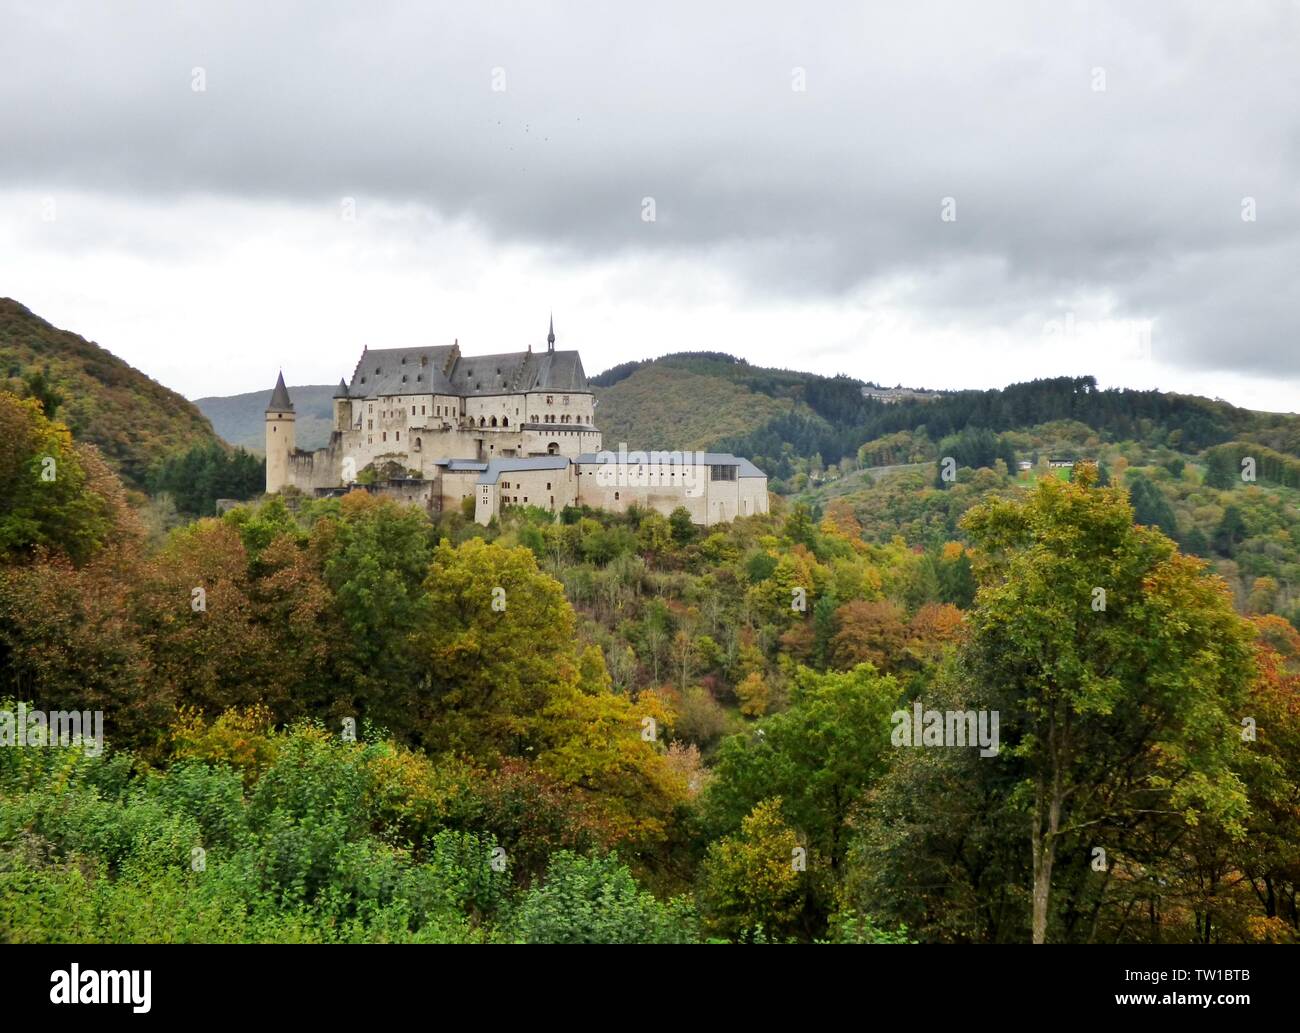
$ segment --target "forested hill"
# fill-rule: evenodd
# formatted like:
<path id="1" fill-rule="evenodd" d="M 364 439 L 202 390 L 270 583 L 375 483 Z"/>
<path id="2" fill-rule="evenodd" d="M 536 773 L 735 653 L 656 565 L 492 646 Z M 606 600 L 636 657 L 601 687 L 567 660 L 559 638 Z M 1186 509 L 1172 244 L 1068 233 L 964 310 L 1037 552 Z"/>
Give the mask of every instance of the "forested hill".
<path id="1" fill-rule="evenodd" d="M 150 469 L 159 459 L 199 447 L 206 448 L 220 444 L 209 422 L 191 402 L 154 381 L 104 349 L 74 333 L 58 329 L 12 299 L 0 298 L 0 391 L 40 397 L 48 413 L 52 409 L 78 439 L 94 443 L 131 487 L 146 488 Z"/>
<path id="2" fill-rule="evenodd" d="M 217 433 L 227 442 L 260 454 L 265 448 L 265 411 L 271 392 L 270 386 L 262 390 L 231 396 L 214 396 L 195 399 L 194 404 L 211 422 Z M 297 447 L 310 451 L 324 447 L 328 442 L 332 427 L 333 396 L 338 385 L 306 385 L 287 388 L 295 409 L 295 437 Z"/>
<path id="3" fill-rule="evenodd" d="M 1066 420 L 1086 425 L 1106 441 L 1142 440 L 1191 454 L 1232 440 L 1255 441 L 1287 454 L 1300 455 L 1300 419 L 1294 416 L 1257 413 L 1214 400 L 1151 390 L 1100 389 L 1092 376 L 1046 378 L 998 389 L 945 392 L 935 399 L 887 403 L 862 396 L 863 382 L 844 376 L 833 377 L 757 367 L 722 353 L 686 353 L 615 367 L 593 378 L 601 400 L 598 421 L 608 440 L 657 446 L 676 426 L 681 447 L 702 447 L 744 455 L 763 467 L 779 491 L 793 475 L 856 456 L 863 445 L 900 432 L 914 432 L 933 443 L 970 428 L 998 433 Z"/>

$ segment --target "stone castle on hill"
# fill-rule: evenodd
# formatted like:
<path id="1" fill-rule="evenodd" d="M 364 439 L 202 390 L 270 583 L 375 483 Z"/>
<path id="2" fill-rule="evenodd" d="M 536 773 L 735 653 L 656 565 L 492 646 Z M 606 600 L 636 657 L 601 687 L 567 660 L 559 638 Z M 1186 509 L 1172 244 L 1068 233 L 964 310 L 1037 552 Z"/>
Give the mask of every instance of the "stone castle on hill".
<path id="1" fill-rule="evenodd" d="M 767 477 L 748 460 L 718 453 L 605 450 L 594 420 L 596 405 L 577 351 L 556 351 L 552 320 L 545 350 L 465 357 L 457 345 L 363 351 L 350 382 L 341 380 L 333 400 L 333 427 L 328 446 L 310 453 L 295 448 L 295 411 L 281 373 L 265 413 L 267 493 L 290 487 L 315 495 L 333 495 L 358 485 L 442 512 L 473 498 L 475 519 L 485 525 L 507 505 L 532 505 L 555 512 L 571 504 L 622 512 L 634 504 L 666 514 L 683 505 L 696 523 L 707 525 L 768 511 Z"/>

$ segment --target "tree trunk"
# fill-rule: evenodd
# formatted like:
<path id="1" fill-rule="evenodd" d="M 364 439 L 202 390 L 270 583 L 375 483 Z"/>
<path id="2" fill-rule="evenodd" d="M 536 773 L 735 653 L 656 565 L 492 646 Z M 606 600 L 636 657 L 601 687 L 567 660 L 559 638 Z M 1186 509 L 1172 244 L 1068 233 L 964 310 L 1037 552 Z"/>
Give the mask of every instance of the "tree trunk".
<path id="1" fill-rule="evenodd" d="M 1035 790 L 1034 824 L 1032 850 L 1033 872 L 1032 916 L 1032 943 L 1046 943 L 1053 864 L 1057 836 L 1059 831 L 1062 799 L 1061 780 L 1056 724 L 1053 718 L 1050 727 L 1048 741 L 1051 774 L 1050 783 L 1040 777 Z"/>
<path id="2" fill-rule="evenodd" d="M 1043 800 L 1049 794 L 1041 790 L 1036 794 L 1035 821 L 1033 845 L 1032 942 L 1036 944 L 1045 943 L 1046 939 L 1056 833 L 1059 823 L 1059 801 L 1053 799 Z M 1047 813 L 1043 814 L 1045 801 Z"/>

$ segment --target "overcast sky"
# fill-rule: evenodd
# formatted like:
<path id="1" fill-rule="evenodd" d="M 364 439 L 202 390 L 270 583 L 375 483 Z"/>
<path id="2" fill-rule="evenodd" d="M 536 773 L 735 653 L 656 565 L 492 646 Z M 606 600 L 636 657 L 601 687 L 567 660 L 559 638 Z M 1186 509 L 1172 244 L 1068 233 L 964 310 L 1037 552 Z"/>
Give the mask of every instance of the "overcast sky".
<path id="1" fill-rule="evenodd" d="M 0 0 L 0 293 L 95 341 L 187 397 L 268 389 L 282 367 L 289 384 L 333 382 L 352 372 L 361 348 L 460 342 L 465 354 L 542 346 L 552 308 L 560 347 L 580 349 L 587 372 L 678 350 L 720 349 L 757 363 L 935 388 L 988 387 L 1049 375 L 1095 373 L 1104 384 L 1189 391 L 1269 410 L 1300 410 L 1300 6 L 1293 2 L 790 3 L 577 3 L 81 2 Z"/>

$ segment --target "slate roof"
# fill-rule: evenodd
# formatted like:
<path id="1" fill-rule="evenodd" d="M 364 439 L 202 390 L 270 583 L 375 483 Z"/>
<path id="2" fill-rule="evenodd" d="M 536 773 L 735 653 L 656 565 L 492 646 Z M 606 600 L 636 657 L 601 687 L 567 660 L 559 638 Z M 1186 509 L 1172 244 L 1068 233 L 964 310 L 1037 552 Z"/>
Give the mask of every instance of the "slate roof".
<path id="1" fill-rule="evenodd" d="M 495 484 L 502 473 L 519 471 L 554 470 L 565 469 L 569 464 L 569 458 L 561 456 L 544 456 L 540 457 L 501 458 L 493 459 L 478 479 L 477 484 Z"/>
<path id="2" fill-rule="evenodd" d="M 585 391 L 589 389 L 578 351 L 536 352 L 525 351 L 481 356 L 460 356 L 450 375 L 454 393 L 465 396 L 537 391 Z"/>
<path id="3" fill-rule="evenodd" d="M 349 390 L 351 397 L 370 397 L 434 393 L 457 394 L 443 371 L 453 352 L 453 346 L 365 350 L 354 371 Z"/>
<path id="4" fill-rule="evenodd" d="M 349 389 L 351 397 L 366 397 L 439 393 L 464 397 L 533 391 L 585 391 L 589 389 L 578 351 L 519 352 L 472 356 L 459 355 L 456 346 L 429 347 L 366 350 L 357 364 Z"/>
<path id="5" fill-rule="evenodd" d="M 266 411 L 270 412 L 274 411 L 293 412 L 294 408 L 287 391 L 282 372 L 278 378 Z"/>

